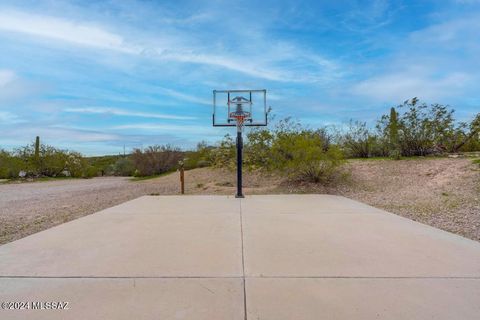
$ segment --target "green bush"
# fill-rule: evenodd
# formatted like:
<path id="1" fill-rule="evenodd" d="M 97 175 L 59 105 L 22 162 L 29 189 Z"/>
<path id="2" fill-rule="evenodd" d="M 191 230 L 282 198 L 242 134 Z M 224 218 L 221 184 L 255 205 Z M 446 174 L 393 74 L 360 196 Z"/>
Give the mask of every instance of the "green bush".
<path id="1" fill-rule="evenodd" d="M 98 168 L 90 165 L 88 165 L 83 169 L 82 176 L 84 178 L 90 178 L 97 177 L 99 173 L 99 172 Z"/>
<path id="2" fill-rule="evenodd" d="M 199 160 L 196 164 L 196 168 L 200 168 L 209 167 L 211 164 L 211 162 L 207 160 Z"/>
<path id="3" fill-rule="evenodd" d="M 476 151 L 480 151 L 480 113 L 478 113 L 473 120 L 469 124 L 465 123 L 462 123 L 462 129 L 458 134 L 457 132 L 458 141 L 453 151 L 455 152 L 460 151 L 469 152 Z"/>
<path id="4" fill-rule="evenodd" d="M 18 178 L 20 172 L 23 168 L 23 162 L 19 158 L 14 156 L 8 152 L 0 149 L 0 179 L 9 179 Z"/>
<path id="5" fill-rule="evenodd" d="M 339 167 L 342 163 L 343 155 L 340 149 L 331 143 L 332 138 L 325 129 L 312 130 L 304 128 L 297 122 L 289 118 L 278 122 L 273 130 L 263 129 L 254 129 L 247 133 L 244 148 L 244 161 L 247 168 L 256 170 L 275 171 L 293 180 L 318 183 L 329 183 L 338 175 Z M 235 168 L 235 144 L 231 136 L 227 135 L 222 141 L 212 152 L 215 166 Z"/>
<path id="6" fill-rule="evenodd" d="M 365 158 L 377 156 L 388 156 L 398 160 L 402 156 L 424 156 L 449 152 L 466 151 L 475 151 L 480 150 L 480 113 L 470 123 L 456 122 L 454 118 L 454 110 L 447 106 L 439 104 L 428 105 L 420 102 L 417 98 L 413 98 L 396 107 L 391 109 L 389 114 L 385 114 L 377 121 L 376 130 L 370 129 L 365 122 L 351 121 L 346 133 L 340 134 L 339 143 L 349 157 L 358 157 Z"/>
<path id="7" fill-rule="evenodd" d="M 108 156 L 104 156 L 90 157 L 86 158 L 88 164 L 97 168 L 99 175 L 118 175 L 115 171 L 115 163 L 120 159 L 124 158 L 124 156 L 118 155 L 106 155 Z"/>
<path id="8" fill-rule="evenodd" d="M 211 152 L 212 165 L 216 167 L 223 167 L 231 169 L 235 167 L 235 156 L 236 154 L 235 143 L 232 137 L 227 133 L 222 140 Z"/>
<path id="9" fill-rule="evenodd" d="M 318 132 L 304 129 L 300 131 L 281 131 L 277 132 L 273 141 L 271 151 L 271 167 L 278 171 L 286 173 L 288 177 L 293 180 L 325 184 L 333 181 L 338 175 L 339 171 L 339 167 L 343 162 L 343 155 L 341 151 L 338 147 L 334 146 L 325 147 L 325 142 L 320 137 Z"/>
<path id="10" fill-rule="evenodd" d="M 168 145 L 162 146 L 157 145 L 153 146 L 150 146 L 143 150 L 139 149 L 135 149 L 131 156 L 131 158 L 138 176 L 145 176 L 156 175 L 173 170 L 178 166 L 179 161 L 183 159 L 183 153 L 177 148 Z"/>
<path id="11" fill-rule="evenodd" d="M 126 157 L 124 158 L 120 158 L 114 163 L 112 168 L 111 170 L 114 175 L 119 176 L 130 176 L 134 175 L 135 169 L 133 162 L 130 157 Z"/>
<path id="12" fill-rule="evenodd" d="M 384 143 L 377 134 L 370 129 L 365 122 L 354 121 L 350 121 L 348 129 L 340 138 L 341 142 L 340 142 L 347 155 L 354 158 L 366 158 L 374 156 L 385 156 Z"/>
<path id="13" fill-rule="evenodd" d="M 454 110 L 447 106 L 439 104 L 433 104 L 429 105 L 420 102 L 416 97 L 405 102 L 397 107 L 401 112 L 382 116 L 377 125 L 379 136 L 389 142 L 388 146 L 389 152 L 399 153 L 403 156 L 423 156 L 448 152 L 456 152 L 460 150 L 467 151 L 476 151 L 480 146 L 477 142 L 480 129 L 480 114 L 477 115 L 470 124 L 462 122 L 459 123 L 454 120 Z"/>
<path id="14" fill-rule="evenodd" d="M 247 133 L 246 137 L 246 141 L 244 151 L 244 162 L 248 169 L 254 170 L 256 169 L 267 168 L 270 166 L 271 150 L 272 142 L 274 141 L 274 137 L 273 133 L 266 129 L 255 129 Z"/>
<path id="15" fill-rule="evenodd" d="M 81 154 L 77 152 L 68 152 L 66 157 L 65 168 L 64 166 L 64 171 L 69 173 L 71 177 L 83 177 L 87 168 L 92 167 L 87 164 L 87 161 L 83 158 Z"/>
<path id="16" fill-rule="evenodd" d="M 193 151 L 189 151 L 185 153 L 184 166 L 185 169 L 189 169 L 205 167 L 211 166 L 213 162 L 212 155 L 212 151 L 215 147 L 209 146 L 205 141 L 198 143 L 196 149 Z"/>
<path id="17" fill-rule="evenodd" d="M 27 176 L 40 177 L 53 177 L 64 176 L 81 177 L 87 165 L 86 161 L 80 153 L 56 148 L 50 145 L 40 144 L 38 138 L 36 142 L 23 147 L 16 150 L 12 156 L 17 159 L 17 161 L 21 163 L 21 170 L 26 172 Z"/>

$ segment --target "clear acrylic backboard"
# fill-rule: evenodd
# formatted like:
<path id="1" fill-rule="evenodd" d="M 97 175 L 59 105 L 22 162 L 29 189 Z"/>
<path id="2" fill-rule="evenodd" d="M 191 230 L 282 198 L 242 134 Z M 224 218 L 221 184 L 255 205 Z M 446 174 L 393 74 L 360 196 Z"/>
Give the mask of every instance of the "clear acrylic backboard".
<path id="1" fill-rule="evenodd" d="M 267 113 L 266 90 L 213 90 L 213 114 L 212 118 L 213 126 L 220 127 L 233 127 L 237 126 L 237 117 L 239 109 L 239 105 L 244 117 L 243 126 L 267 126 Z"/>

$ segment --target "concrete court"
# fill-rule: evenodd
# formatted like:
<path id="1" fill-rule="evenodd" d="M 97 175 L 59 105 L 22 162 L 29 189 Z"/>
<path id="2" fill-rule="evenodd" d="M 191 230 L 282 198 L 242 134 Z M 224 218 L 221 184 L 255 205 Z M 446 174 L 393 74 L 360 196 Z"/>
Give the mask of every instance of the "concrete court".
<path id="1" fill-rule="evenodd" d="M 146 196 L 61 225 L 0 247 L 0 301 L 69 301 L 69 310 L 0 310 L 0 319 L 244 319 L 281 320 L 358 319 L 480 319 L 480 243 L 409 220 L 343 197 L 324 195 L 269 195 L 265 196 L 248 196 L 242 200 L 224 196 Z"/>

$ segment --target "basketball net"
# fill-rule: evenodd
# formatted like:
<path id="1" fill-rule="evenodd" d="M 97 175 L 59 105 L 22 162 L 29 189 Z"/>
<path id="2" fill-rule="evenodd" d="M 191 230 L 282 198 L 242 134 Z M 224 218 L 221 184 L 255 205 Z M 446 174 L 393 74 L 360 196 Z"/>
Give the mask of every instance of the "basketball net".
<path id="1" fill-rule="evenodd" d="M 244 115 L 235 115 L 234 117 L 236 120 L 237 125 L 237 129 L 241 131 L 243 127 L 244 121 L 245 123 L 246 116 Z"/>

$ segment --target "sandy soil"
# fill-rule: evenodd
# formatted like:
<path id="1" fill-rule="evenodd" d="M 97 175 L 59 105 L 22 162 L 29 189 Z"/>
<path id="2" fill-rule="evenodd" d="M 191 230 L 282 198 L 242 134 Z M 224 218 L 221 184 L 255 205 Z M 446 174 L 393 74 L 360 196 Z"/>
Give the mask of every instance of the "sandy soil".
<path id="1" fill-rule="evenodd" d="M 246 173 L 244 179 L 244 194 L 293 193 L 326 193 L 343 195 L 424 223 L 480 241 L 480 167 L 474 164 L 468 159 L 435 158 L 397 161 L 387 160 L 353 160 L 345 165 L 346 178 L 334 186 L 324 186 L 308 184 L 292 184 L 272 175 L 253 173 Z M 143 195 L 179 194 L 179 181 L 178 172 L 163 177 L 141 181 L 132 181 L 128 178 L 112 177 L 83 180 L 78 179 L 0 185 L 0 244 L 5 243 Z M 235 173 L 227 170 L 204 168 L 186 171 L 186 194 L 233 194 L 235 190 Z"/>
<path id="2" fill-rule="evenodd" d="M 40 182 L 4 184 L 0 185 L 0 243 L 5 243 L 48 228 L 109 207 L 140 196 L 154 192 L 159 193 L 173 193 L 172 186 L 151 184 L 140 182 L 131 182 L 128 178 L 118 177 L 105 177 L 107 178 L 84 179 L 74 179 Z"/>
<path id="3" fill-rule="evenodd" d="M 417 221 L 476 240 L 480 242 L 480 167 L 468 159 L 431 159 L 427 160 L 378 161 L 358 161 L 350 164 L 352 185 L 339 188 L 336 193 L 355 199 Z"/>

